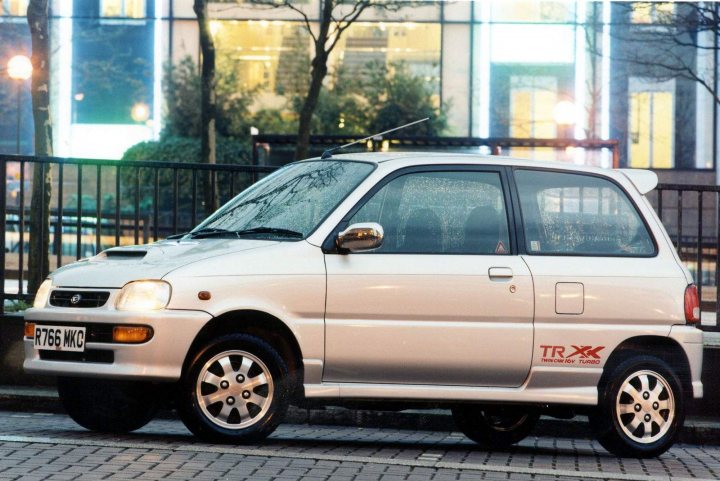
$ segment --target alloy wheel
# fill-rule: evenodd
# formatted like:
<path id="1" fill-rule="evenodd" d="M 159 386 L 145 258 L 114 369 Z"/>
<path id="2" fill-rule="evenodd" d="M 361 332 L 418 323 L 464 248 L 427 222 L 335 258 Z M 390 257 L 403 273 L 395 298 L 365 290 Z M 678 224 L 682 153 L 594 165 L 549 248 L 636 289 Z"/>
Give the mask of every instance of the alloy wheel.
<path id="1" fill-rule="evenodd" d="M 196 392 L 198 405 L 203 413 L 212 423 L 227 429 L 245 429 L 262 419 L 272 404 L 274 388 L 272 376 L 269 369 L 257 356 L 243 350 L 233 350 L 219 353 L 207 361 L 201 369 L 196 381 Z"/>
<path id="2" fill-rule="evenodd" d="M 648 370 L 642 370 L 633 373 L 624 380 L 616 398 L 616 414 L 618 423 L 625 435 L 637 443 L 650 444 L 662 438 L 669 431 L 675 416 L 675 402 L 669 382 L 661 375 L 656 372 Z"/>

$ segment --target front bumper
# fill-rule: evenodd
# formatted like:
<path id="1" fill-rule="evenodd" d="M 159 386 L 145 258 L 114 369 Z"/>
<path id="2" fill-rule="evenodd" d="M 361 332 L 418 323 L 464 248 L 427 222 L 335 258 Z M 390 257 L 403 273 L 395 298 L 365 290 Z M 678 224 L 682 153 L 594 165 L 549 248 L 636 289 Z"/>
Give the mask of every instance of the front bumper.
<path id="1" fill-rule="evenodd" d="M 25 357 L 23 365 L 26 372 L 34 374 L 87 377 L 100 377 L 108 379 L 127 379 L 157 381 L 175 381 L 180 378 L 183 364 L 190 347 L 199 332 L 213 316 L 203 311 L 171 310 L 162 310 L 149 313 L 126 312 L 107 309 L 51 308 L 29 309 L 25 314 L 25 321 L 63 326 L 69 326 L 88 323 L 118 325 L 129 324 L 151 326 L 155 333 L 151 340 L 141 344 L 125 344 L 102 342 L 86 342 L 85 351 L 112 351 L 111 362 L 72 361 L 40 359 L 40 352 L 34 348 L 32 339 L 24 339 L 24 347 Z"/>

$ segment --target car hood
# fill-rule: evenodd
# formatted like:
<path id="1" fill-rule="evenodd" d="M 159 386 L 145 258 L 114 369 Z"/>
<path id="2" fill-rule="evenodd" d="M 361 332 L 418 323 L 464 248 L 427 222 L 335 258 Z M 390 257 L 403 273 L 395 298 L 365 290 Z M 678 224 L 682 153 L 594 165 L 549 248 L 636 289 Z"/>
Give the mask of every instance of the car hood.
<path id="1" fill-rule="evenodd" d="M 247 250 L 266 248 L 278 243 L 277 241 L 224 239 L 201 239 L 197 240 L 166 240 L 152 244 L 111 248 L 93 257 L 81 260 L 58 269 L 50 275 L 55 287 L 91 287 L 120 288 L 130 281 L 142 279 L 159 279 L 178 268 L 201 260 Z"/>

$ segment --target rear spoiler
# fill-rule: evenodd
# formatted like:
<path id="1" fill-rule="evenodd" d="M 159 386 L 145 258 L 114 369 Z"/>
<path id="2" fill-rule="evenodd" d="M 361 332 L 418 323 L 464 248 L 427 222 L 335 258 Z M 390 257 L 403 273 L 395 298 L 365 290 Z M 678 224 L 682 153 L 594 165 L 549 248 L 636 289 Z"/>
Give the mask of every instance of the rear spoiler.
<path id="1" fill-rule="evenodd" d="M 616 169 L 628 178 L 638 190 L 640 194 L 644 195 L 653 190 L 658 185 L 658 177 L 656 173 L 648 170 L 640 169 Z"/>

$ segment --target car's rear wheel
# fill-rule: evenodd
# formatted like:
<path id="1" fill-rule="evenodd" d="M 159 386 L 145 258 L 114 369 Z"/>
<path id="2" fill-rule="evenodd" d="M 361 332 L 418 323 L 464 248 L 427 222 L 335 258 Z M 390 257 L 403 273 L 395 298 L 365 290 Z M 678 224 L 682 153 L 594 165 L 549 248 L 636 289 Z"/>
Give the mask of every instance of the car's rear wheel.
<path id="1" fill-rule="evenodd" d="M 684 419 L 683 393 L 680 381 L 669 366 L 661 359 L 651 356 L 638 356 L 628 359 L 611 369 L 601 389 L 598 407 L 590 418 L 593 429 L 598 440 L 608 451 L 619 456 L 640 457 L 653 457 L 662 454 L 673 444 L 682 426 Z"/>
<path id="2" fill-rule="evenodd" d="M 142 427 L 152 420 L 158 408 L 159 396 L 159 389 L 151 383 L 65 377 L 59 377 L 57 383 L 59 396 L 62 404 L 70 417 L 78 424 L 90 430 L 101 432 L 122 433 L 133 431 Z"/>
<path id="3" fill-rule="evenodd" d="M 235 334 L 222 337 L 208 344 L 196 354 L 182 380 L 180 414 L 185 425 L 196 435 L 206 440 L 237 443 L 247 443 L 262 440 L 275 430 L 287 410 L 289 395 L 289 374 L 287 364 L 273 347 L 258 337 L 242 334 Z"/>
<path id="4" fill-rule="evenodd" d="M 493 448 L 491 447 L 503 448 L 516 443 L 528 436 L 536 424 L 539 417 L 539 412 L 535 407 L 521 406 L 458 406 L 452 410 L 454 420 L 457 426 L 466 436 L 484 447 Z"/>

